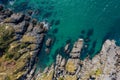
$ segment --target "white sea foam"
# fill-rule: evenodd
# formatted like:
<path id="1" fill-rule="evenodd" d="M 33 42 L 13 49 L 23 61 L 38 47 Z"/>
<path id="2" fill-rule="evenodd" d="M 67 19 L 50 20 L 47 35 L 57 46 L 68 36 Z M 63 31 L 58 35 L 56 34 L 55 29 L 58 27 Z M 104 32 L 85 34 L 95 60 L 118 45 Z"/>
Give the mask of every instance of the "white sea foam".
<path id="1" fill-rule="evenodd" d="M 49 23 L 44 21 L 45 22 L 41 22 L 45 25 L 43 26 L 47 28 L 48 30 L 49 28 Z"/>
<path id="2" fill-rule="evenodd" d="M 12 5 L 14 4 L 16 0 L 9 0 L 9 4 Z"/>

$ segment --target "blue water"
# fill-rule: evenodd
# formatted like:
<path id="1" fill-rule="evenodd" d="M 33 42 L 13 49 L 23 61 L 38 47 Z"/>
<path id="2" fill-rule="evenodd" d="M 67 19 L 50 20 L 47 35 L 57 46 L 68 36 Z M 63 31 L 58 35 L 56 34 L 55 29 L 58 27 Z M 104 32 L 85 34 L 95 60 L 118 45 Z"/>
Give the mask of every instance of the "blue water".
<path id="1" fill-rule="evenodd" d="M 16 1 L 11 4 L 10 1 L 12 0 L 8 0 L 8 2 L 4 2 L 5 5 L 10 8 L 17 12 L 27 12 L 27 10 L 31 10 L 30 9 L 34 11 L 33 17 L 38 19 L 40 21 L 44 20 L 49 22 L 51 26 L 50 31 L 49 29 L 48 35 L 51 35 L 55 40 L 54 44 L 52 46 L 51 51 L 49 54 L 49 55 L 44 52 L 44 47 L 43 50 L 40 52 L 39 57 L 38 68 L 47 66 L 54 62 L 56 51 L 65 45 L 66 41 L 70 39 L 72 42 L 73 43 L 79 38 L 84 38 L 86 41 L 88 38 L 88 43 L 87 41 L 84 43 L 88 45 L 88 48 L 84 50 L 83 51 L 81 54 L 81 58 L 83 58 L 87 55 L 89 55 L 92 57 L 99 51 L 100 51 L 102 45 L 104 41 L 105 40 L 109 38 L 110 39 L 115 39 L 117 44 L 120 45 L 120 0 L 59 0 L 61 1 L 55 0 L 13 0 L 11 1 Z"/>

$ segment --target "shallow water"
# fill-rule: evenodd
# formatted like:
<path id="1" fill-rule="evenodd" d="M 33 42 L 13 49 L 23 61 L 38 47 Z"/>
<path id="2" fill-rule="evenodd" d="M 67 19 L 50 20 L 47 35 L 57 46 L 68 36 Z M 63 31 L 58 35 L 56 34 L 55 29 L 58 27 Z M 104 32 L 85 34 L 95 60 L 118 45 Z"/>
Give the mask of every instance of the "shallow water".
<path id="1" fill-rule="evenodd" d="M 10 7 L 17 12 L 21 12 L 21 11 L 25 12 L 27 10 L 31 9 L 35 12 L 33 16 L 34 17 L 41 21 L 42 20 L 47 20 L 52 25 L 48 33 L 49 34 L 55 37 L 55 42 L 53 46 L 52 47 L 50 54 L 48 55 L 43 51 L 41 51 L 39 57 L 40 59 L 38 63 L 38 66 L 44 67 L 53 63 L 54 59 L 55 58 L 53 58 L 57 49 L 64 46 L 66 41 L 69 39 L 71 39 L 73 43 L 75 41 L 79 38 L 89 39 L 89 42 L 84 43 L 89 45 L 88 49 L 84 52 L 82 54 L 82 58 L 86 56 L 87 54 L 91 55 L 91 58 L 93 56 L 100 50 L 104 40 L 107 38 L 114 39 L 116 39 L 118 46 L 120 43 L 120 0 L 59 0 L 61 1 L 55 0 L 16 0 L 14 4 L 12 5 L 8 4 L 10 3 L 4 3 L 9 7 Z M 53 33 L 53 30 L 56 29 L 56 33 Z"/>

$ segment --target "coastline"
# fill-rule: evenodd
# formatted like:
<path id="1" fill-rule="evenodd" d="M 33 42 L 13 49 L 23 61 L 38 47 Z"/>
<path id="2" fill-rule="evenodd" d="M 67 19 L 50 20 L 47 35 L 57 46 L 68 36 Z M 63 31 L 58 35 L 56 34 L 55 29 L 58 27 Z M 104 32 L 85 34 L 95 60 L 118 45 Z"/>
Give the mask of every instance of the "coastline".
<path id="1" fill-rule="evenodd" d="M 90 79 L 105 80 L 114 79 L 118 80 L 120 77 L 119 75 L 120 73 L 119 61 L 120 57 L 120 47 L 116 45 L 114 40 L 106 40 L 99 54 L 98 54 L 91 60 L 90 61 L 89 57 L 82 61 L 80 58 L 81 52 L 83 47 L 88 47 L 84 45 L 84 40 L 80 38 L 79 40 L 74 43 L 72 50 L 69 49 L 69 44 L 66 45 L 63 52 L 64 52 L 69 55 L 69 59 L 65 59 L 62 55 L 58 54 L 56 58 L 56 62 L 51 65 L 51 67 L 47 67 L 42 73 L 39 71 L 36 76 L 35 74 L 37 58 L 37 57 L 43 45 L 44 39 L 48 30 L 47 24 L 43 24 L 46 22 L 39 22 L 35 19 L 34 19 L 29 15 L 33 12 L 25 14 L 21 13 L 15 13 L 9 9 L 5 9 L 1 4 L 0 7 L 0 26 L 1 30 L 0 35 L 0 45 L 0 54 L 1 58 L 0 59 L 0 79 L 3 80 L 7 78 L 11 79 L 12 80 L 31 80 L 35 78 L 37 80 L 80 80 L 92 80 Z M 46 41 L 45 46 L 46 44 L 46 49 L 45 49 L 49 54 L 49 49 L 51 45 L 52 41 L 49 37 Z"/>
<path id="2" fill-rule="evenodd" d="M 80 54 L 82 48 L 81 47 L 83 44 L 83 39 L 78 39 L 78 41 L 76 41 L 72 50 L 69 54 L 69 58 L 67 59 L 66 60 L 63 55 L 62 57 L 59 53 L 56 58 L 56 62 L 49 67 L 45 68 L 45 69 L 41 74 L 41 72 L 37 74 L 36 80 L 114 80 L 112 79 L 119 80 L 120 78 L 120 66 L 119 62 L 120 58 L 120 47 L 116 45 L 114 40 L 107 40 L 105 41 L 99 54 L 96 55 L 93 59 L 89 59 L 89 57 L 84 60 L 80 60 L 79 58 Z"/>

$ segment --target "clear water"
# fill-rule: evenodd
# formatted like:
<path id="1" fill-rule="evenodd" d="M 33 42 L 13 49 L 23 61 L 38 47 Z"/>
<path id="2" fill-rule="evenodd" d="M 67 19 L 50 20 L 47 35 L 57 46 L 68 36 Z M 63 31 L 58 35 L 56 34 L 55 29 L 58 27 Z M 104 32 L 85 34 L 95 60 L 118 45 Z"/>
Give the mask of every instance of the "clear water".
<path id="1" fill-rule="evenodd" d="M 42 20 L 46 20 L 50 23 L 53 22 L 53 24 L 51 27 L 51 28 L 48 33 L 49 34 L 55 37 L 55 42 L 51 49 L 51 51 L 49 55 L 48 55 L 43 51 L 40 52 L 39 58 L 38 67 L 44 67 L 53 63 L 56 50 L 65 45 L 66 40 L 71 39 L 72 41 L 73 42 L 77 40 L 80 36 L 81 37 L 85 39 L 88 38 L 91 40 L 87 43 L 84 44 L 89 44 L 88 51 L 87 51 L 82 54 L 83 56 L 87 54 L 93 56 L 100 50 L 104 40 L 107 38 L 114 39 L 116 39 L 118 46 L 120 43 L 120 0 L 58 0 L 15 0 L 17 1 L 13 0 L 16 2 L 12 5 L 8 4 L 10 3 L 4 3 L 9 7 L 10 7 L 16 11 L 19 12 L 21 11 L 24 12 L 30 9 L 34 10 L 35 14 L 32 16 L 34 17 L 41 21 Z M 55 33 L 53 33 L 54 28 L 55 29 L 59 30 Z M 88 33 L 92 31 L 93 34 Z M 85 32 L 84 34 L 80 32 Z"/>

